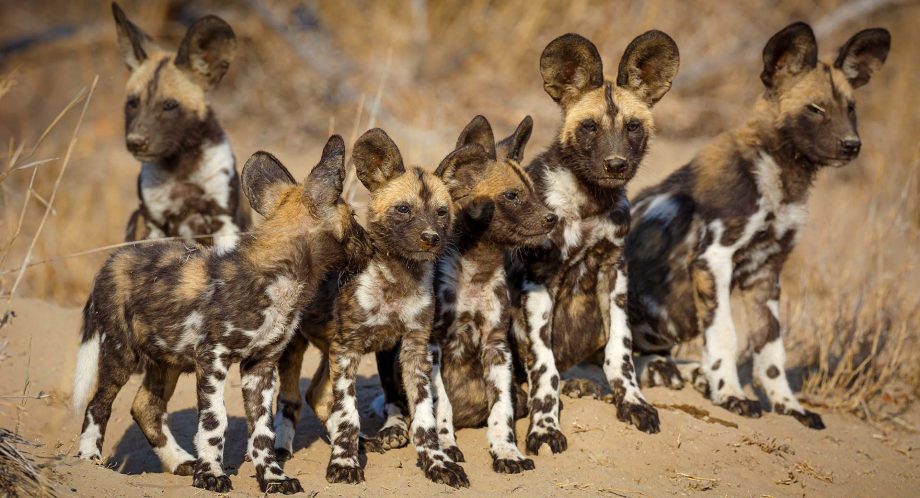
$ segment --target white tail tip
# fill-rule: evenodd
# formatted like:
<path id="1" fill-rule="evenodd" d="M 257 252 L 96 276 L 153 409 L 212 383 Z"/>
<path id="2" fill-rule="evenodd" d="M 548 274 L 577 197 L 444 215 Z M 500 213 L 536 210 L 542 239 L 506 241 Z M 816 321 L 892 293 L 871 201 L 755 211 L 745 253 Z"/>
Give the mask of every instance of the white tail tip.
<path id="1" fill-rule="evenodd" d="M 74 377 L 72 400 L 74 411 L 79 414 L 85 409 L 89 397 L 94 391 L 98 368 L 100 345 L 100 336 L 94 335 L 90 340 L 83 343 L 80 348 L 78 355 L 77 364 Z"/>

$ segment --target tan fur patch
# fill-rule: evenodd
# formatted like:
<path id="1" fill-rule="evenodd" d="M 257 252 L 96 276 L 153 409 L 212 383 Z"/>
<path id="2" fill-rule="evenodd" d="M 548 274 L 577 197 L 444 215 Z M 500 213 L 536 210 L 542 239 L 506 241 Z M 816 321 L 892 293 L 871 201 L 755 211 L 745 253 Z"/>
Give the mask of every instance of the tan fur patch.
<path id="1" fill-rule="evenodd" d="M 835 98 L 831 84 L 831 79 L 838 94 L 845 100 L 853 100 L 853 89 L 843 72 L 838 69 L 830 67 L 823 63 L 819 63 L 816 68 L 801 76 L 792 87 L 782 93 L 779 97 L 777 118 L 781 119 L 786 115 L 798 113 L 802 107 L 812 104 L 816 104 L 820 106 L 826 106 Z"/>
<path id="2" fill-rule="evenodd" d="M 198 118 L 203 120 L 207 113 L 207 105 L 204 90 L 188 75 L 173 64 L 174 55 L 157 49 L 135 70 L 131 74 L 126 85 L 126 91 L 128 95 L 136 95 L 143 99 L 149 98 L 146 94 L 148 85 L 157 72 L 157 68 L 164 59 L 169 59 L 168 63 L 160 70 L 155 99 L 162 100 L 169 98 L 175 99 L 183 109 L 194 113 Z"/>
<path id="3" fill-rule="evenodd" d="M 595 121 L 600 129 L 622 129 L 629 120 L 636 119 L 641 121 L 650 134 L 654 132 L 652 114 L 650 109 L 645 102 L 628 90 L 611 83 L 613 90 L 613 99 L 618 111 L 612 121 L 608 112 L 605 93 L 605 85 L 585 93 L 582 98 L 572 105 L 565 114 L 563 126 L 560 132 L 560 141 L 566 143 L 574 134 L 581 122 L 590 119 Z"/>
<path id="4" fill-rule="evenodd" d="M 429 172 L 423 171 L 419 174 L 420 168 L 409 168 L 405 173 L 389 181 L 380 188 L 373 192 L 369 206 L 369 213 L 373 216 L 383 216 L 390 207 L 400 203 L 404 203 L 415 209 L 422 209 L 422 198 L 419 193 L 425 188 L 430 191 L 431 206 L 445 206 L 452 210 L 451 198 L 447 188 L 442 181 Z"/>
<path id="5" fill-rule="evenodd" d="M 204 291 L 207 285 L 208 279 L 204 258 L 193 258 L 183 265 L 180 275 L 179 283 L 176 289 L 176 293 L 184 300 L 193 300 L 198 298 Z"/>
<path id="6" fill-rule="evenodd" d="M 475 186 L 472 192 L 472 197 L 492 197 L 500 193 L 513 188 L 519 188 L 521 194 L 534 190 L 528 177 L 516 162 L 510 160 L 500 161 L 490 162 L 483 174 L 481 179 Z"/>

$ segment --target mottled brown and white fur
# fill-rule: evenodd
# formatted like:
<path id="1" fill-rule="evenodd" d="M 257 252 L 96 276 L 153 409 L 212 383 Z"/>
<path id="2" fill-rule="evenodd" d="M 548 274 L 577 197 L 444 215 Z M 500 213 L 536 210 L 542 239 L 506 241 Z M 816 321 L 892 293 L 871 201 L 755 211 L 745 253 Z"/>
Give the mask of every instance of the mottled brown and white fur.
<path id="1" fill-rule="evenodd" d="M 240 194 L 240 187 L 233 154 L 224 132 L 208 102 L 207 92 L 221 80 L 235 55 L 236 38 L 230 26 L 217 16 L 207 16 L 197 21 L 189 28 L 176 53 L 170 53 L 160 48 L 113 3 L 112 8 L 116 26 L 120 53 L 131 74 L 126 85 L 125 118 L 125 137 L 127 148 L 142 165 L 137 184 L 139 207 L 131 216 L 126 231 L 126 241 L 154 238 L 180 237 L 224 250 L 234 247 L 250 223 L 248 206 Z"/>
<path id="2" fill-rule="evenodd" d="M 223 399 L 229 365 L 239 361 L 249 433 L 247 455 L 252 459 L 261 491 L 290 493 L 303 490 L 298 481 L 285 475 L 274 457 L 271 406 L 274 389 L 274 371 L 278 358 L 297 327 L 302 313 L 326 272 L 346 266 L 348 244 L 363 233 L 350 208 L 340 198 L 344 173 L 344 142 L 336 135 L 327 142 L 321 162 L 312 170 L 304 186 L 296 184 L 288 171 L 271 155 L 260 151 L 250 158 L 243 170 L 243 182 L 253 206 L 267 219 L 234 249 L 219 251 L 190 243 L 175 241 L 123 248 L 112 254 L 98 274 L 84 310 L 83 331 L 74 388 L 73 404 L 79 411 L 89 396 L 79 446 L 79 457 L 100 460 L 104 434 L 114 399 L 134 371 L 142 366 L 145 376 L 131 413 L 166 468 L 178 474 L 193 474 L 193 486 L 219 492 L 229 491 L 232 485 L 222 466 L 227 415 Z M 197 461 L 176 444 L 166 424 L 166 406 L 181 372 L 196 372 L 199 418 L 196 437 Z"/>
<path id="3" fill-rule="evenodd" d="M 753 380 L 762 387 L 775 412 L 792 416 L 808 427 L 820 429 L 825 426 L 819 415 L 803 408 L 794 395 L 784 371 L 785 354 L 779 321 L 780 273 L 807 218 L 807 198 L 815 176 L 825 165 L 842 166 L 857 156 L 861 144 L 857 134 L 854 89 L 865 84 L 884 61 L 890 48 L 890 35 L 883 29 L 869 29 L 856 34 L 841 48 L 834 64 L 819 62 L 814 34 L 806 23 L 794 23 L 771 37 L 763 52 L 764 68 L 760 78 L 766 88 L 745 125 L 716 137 L 693 160 L 659 184 L 640 192 L 633 212 L 634 224 L 627 243 L 627 257 L 630 269 L 629 314 L 638 351 L 651 355 L 643 359 L 651 368 L 646 381 L 680 388 L 683 382 L 679 375 L 660 374 L 674 371 L 667 356 L 673 346 L 702 334 L 704 343 L 701 366 L 693 382 L 716 404 L 745 416 L 760 417 L 760 402 L 746 398 L 739 380 L 736 361 L 737 343 L 730 307 L 731 291 L 741 290 L 751 317 L 750 343 L 753 347 Z"/>

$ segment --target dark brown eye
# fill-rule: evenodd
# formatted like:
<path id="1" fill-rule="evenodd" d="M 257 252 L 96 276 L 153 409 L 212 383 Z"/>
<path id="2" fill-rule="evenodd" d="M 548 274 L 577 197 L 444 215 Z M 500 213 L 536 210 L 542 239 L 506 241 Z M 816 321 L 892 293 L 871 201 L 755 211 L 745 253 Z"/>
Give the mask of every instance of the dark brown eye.
<path id="1" fill-rule="evenodd" d="M 627 131 L 631 132 L 635 132 L 636 131 L 641 127 L 641 123 L 637 120 L 635 119 L 631 119 L 626 125 L 626 127 Z"/>
<path id="2" fill-rule="evenodd" d="M 166 112 L 172 111 L 177 109 L 178 107 L 178 102 L 173 99 L 168 99 L 162 103 L 162 110 Z"/>
<path id="3" fill-rule="evenodd" d="M 409 206 L 404 204 L 401 204 L 394 207 L 394 208 L 397 213 L 404 214 L 409 214 L 410 210 Z"/>
<path id="4" fill-rule="evenodd" d="M 135 109 L 138 107 L 139 103 L 139 98 L 136 96 L 132 96 L 127 99 L 127 100 L 126 104 L 129 109 Z"/>
<path id="5" fill-rule="evenodd" d="M 849 102 L 847 108 L 849 114 L 851 115 L 855 114 L 856 110 L 856 107 L 854 102 Z"/>
<path id="6" fill-rule="evenodd" d="M 519 196 L 517 192 L 515 191 L 508 191 L 503 194 L 503 197 L 507 200 L 512 202 L 517 200 Z"/>
<path id="7" fill-rule="evenodd" d="M 807 105 L 807 109 L 813 113 L 823 115 L 826 113 L 825 109 L 820 106 L 816 104 L 812 103 Z"/>
<path id="8" fill-rule="evenodd" d="M 591 133 L 595 132 L 597 129 L 597 123 L 592 120 L 585 120 L 580 123 L 580 127 L 583 131 Z"/>
<path id="9" fill-rule="evenodd" d="M 438 209 L 436 213 L 438 217 L 444 217 L 448 215 L 449 211 L 448 207 L 443 206 L 439 208 Z"/>

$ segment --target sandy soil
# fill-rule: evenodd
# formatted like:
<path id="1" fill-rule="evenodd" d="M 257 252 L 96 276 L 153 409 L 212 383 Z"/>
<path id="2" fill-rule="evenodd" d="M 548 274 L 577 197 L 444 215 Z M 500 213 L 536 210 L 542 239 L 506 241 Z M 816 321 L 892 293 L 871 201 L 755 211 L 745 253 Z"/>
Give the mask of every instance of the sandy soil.
<path id="1" fill-rule="evenodd" d="M 828 429 L 821 432 L 809 431 L 790 418 L 768 414 L 758 420 L 747 420 L 713 407 L 691 388 L 676 392 L 659 388 L 645 390 L 648 397 L 660 409 L 662 433 L 648 436 L 616 420 L 614 408 L 600 401 L 564 399 L 562 421 L 569 440 L 569 451 L 559 455 L 541 454 L 535 458 L 536 471 L 512 476 L 492 473 L 484 429 L 460 430 L 457 439 L 468 460 L 464 465 L 473 486 L 460 491 L 428 482 L 416 467 L 414 451 L 409 448 L 367 458 L 366 483 L 355 486 L 326 484 L 323 473 L 330 452 L 321 427 L 309 411 L 299 424 L 294 456 L 285 469 L 300 479 L 307 493 L 325 495 L 384 495 L 425 496 L 439 494 L 547 496 L 552 495 L 643 496 L 702 494 L 717 496 L 913 496 L 920 494 L 920 469 L 915 458 L 920 447 L 920 435 L 884 431 L 847 414 L 823 413 Z M 20 300 L 13 306 L 18 316 L 6 333 L 8 341 L 0 356 L 0 424 L 44 444 L 32 454 L 52 466 L 61 496 L 196 496 L 209 494 L 191 487 L 191 479 L 161 473 L 156 458 L 130 416 L 129 408 L 139 380 L 136 375 L 117 398 L 103 451 L 108 460 L 106 468 L 73 458 L 82 417 L 74 415 L 69 405 L 70 386 L 78 345 L 80 310 L 60 308 L 37 300 Z M 252 465 L 243 461 L 246 427 L 242 410 L 238 372 L 230 377 L 227 402 L 230 415 L 226 461 L 234 486 L 233 496 L 259 496 Z M 180 444 L 191 451 L 195 420 L 193 377 L 187 376 L 181 382 L 170 406 L 170 424 Z M 371 357 L 362 362 L 359 389 L 364 431 L 375 431 L 381 422 L 366 407 L 379 391 Z M 309 353 L 303 369 L 305 376 L 312 374 L 318 357 Z M 48 394 L 43 399 L 15 399 L 22 394 Z M 525 436 L 526 421 L 518 421 L 518 440 Z"/>

